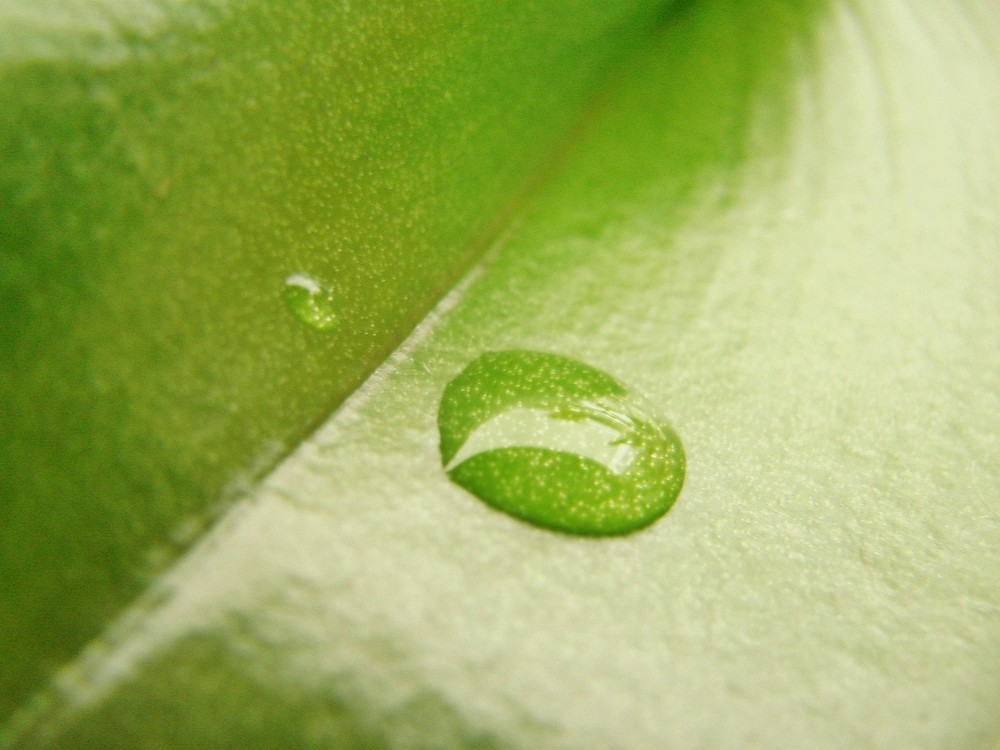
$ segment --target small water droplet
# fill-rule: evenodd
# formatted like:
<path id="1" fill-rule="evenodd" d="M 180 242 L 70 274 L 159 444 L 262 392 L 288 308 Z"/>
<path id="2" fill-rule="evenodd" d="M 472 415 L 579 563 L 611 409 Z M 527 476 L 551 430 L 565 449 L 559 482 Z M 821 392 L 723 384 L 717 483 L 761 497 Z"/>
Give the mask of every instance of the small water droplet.
<path id="1" fill-rule="evenodd" d="M 298 273 L 288 276 L 285 280 L 285 300 L 292 312 L 303 322 L 316 329 L 326 330 L 336 326 L 338 319 L 337 311 L 338 306 L 336 297 L 332 288 L 305 274 Z"/>
<path id="2" fill-rule="evenodd" d="M 572 359 L 547 353 L 518 350 L 486 353 L 475 360 L 445 388 L 438 416 L 442 464 L 452 480 L 494 508 L 541 527 L 581 535 L 612 535 L 629 533 L 648 526 L 668 511 L 680 492 L 685 476 L 685 457 L 680 439 L 668 424 L 654 417 L 649 403 L 608 374 Z"/>

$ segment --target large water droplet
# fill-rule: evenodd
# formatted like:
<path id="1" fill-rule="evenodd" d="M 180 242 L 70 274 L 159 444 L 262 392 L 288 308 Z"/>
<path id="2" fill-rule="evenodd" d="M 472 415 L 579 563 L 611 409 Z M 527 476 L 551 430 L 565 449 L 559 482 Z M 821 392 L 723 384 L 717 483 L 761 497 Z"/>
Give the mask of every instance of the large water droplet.
<path id="1" fill-rule="evenodd" d="M 285 280 L 285 300 L 292 312 L 303 322 L 316 329 L 326 330 L 336 326 L 338 319 L 337 310 L 338 306 L 336 297 L 332 288 L 305 274 L 298 273 L 288 276 Z"/>
<path id="2" fill-rule="evenodd" d="M 442 462 L 451 479 L 489 505 L 525 521 L 553 530 L 584 535 L 620 535 L 646 527 L 669 510 L 682 488 L 686 458 L 679 438 L 669 425 L 654 417 L 648 402 L 604 372 L 563 356 L 531 351 L 506 351 L 482 354 L 445 388 L 438 416 Z"/>

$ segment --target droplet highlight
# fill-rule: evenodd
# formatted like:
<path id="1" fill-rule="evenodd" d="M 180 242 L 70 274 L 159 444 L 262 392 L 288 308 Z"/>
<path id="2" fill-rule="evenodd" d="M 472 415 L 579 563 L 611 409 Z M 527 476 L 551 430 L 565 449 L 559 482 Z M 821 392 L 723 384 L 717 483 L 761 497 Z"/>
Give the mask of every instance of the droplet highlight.
<path id="1" fill-rule="evenodd" d="M 288 307 L 297 318 L 314 329 L 329 330 L 338 324 L 338 301 L 332 288 L 305 274 L 297 273 L 289 276 L 285 279 L 284 297 Z"/>
<path id="2" fill-rule="evenodd" d="M 445 388 L 438 415 L 442 464 L 450 479 L 495 509 L 538 526 L 567 533 L 596 536 L 627 534 L 650 525 L 669 510 L 681 491 L 685 473 L 685 454 L 679 437 L 665 421 L 657 418 L 648 402 L 608 374 L 570 358 L 542 352 L 515 350 L 486 353 L 476 359 Z"/>

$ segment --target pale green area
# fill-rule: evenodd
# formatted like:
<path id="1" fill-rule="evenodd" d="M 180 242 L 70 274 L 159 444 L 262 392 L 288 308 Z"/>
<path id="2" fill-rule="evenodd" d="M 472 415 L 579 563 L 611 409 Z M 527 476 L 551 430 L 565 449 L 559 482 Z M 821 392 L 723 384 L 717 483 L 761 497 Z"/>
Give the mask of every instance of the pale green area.
<path id="1" fill-rule="evenodd" d="M 0 3 L 0 615 L 0 717 L 5 716 L 90 639 L 213 520 L 235 491 L 251 483 L 315 426 L 380 363 L 475 258 L 524 187 L 578 118 L 613 60 L 658 22 L 660 0 L 486 3 L 277 0 L 5 0 Z M 300 272 L 317 276 L 331 292 L 319 308 L 298 304 L 298 319 L 287 309 L 285 279 Z"/>
<path id="2" fill-rule="evenodd" d="M 649 525 L 672 507 L 684 481 L 684 449 L 671 427 L 652 416 L 652 410 L 644 400 L 607 374 L 575 360 L 545 352 L 515 351 L 488 352 L 475 359 L 444 390 L 438 414 L 442 462 L 452 480 L 494 508 L 544 528 L 570 533 L 595 536 L 630 533 Z"/>
<path id="3" fill-rule="evenodd" d="M 972 749 L 995 746 L 1000 732 L 1000 514 L 996 437 L 1000 412 L 1000 61 L 1000 26 L 993 2 L 834 1 L 818 6 L 725 0 L 692 6 L 632 64 L 541 194 L 516 216 L 493 261 L 451 309 L 291 456 L 93 650 L 84 654 L 49 696 L 19 716 L 25 746 L 86 747 L 119 736 L 146 747 L 274 746 L 273 735 L 246 736 L 255 715 L 282 727 L 281 747 L 504 747 L 577 750 L 696 748 Z M 689 467 L 682 497 L 661 523 L 622 539 L 581 539 L 536 529 L 473 501 L 445 477 L 438 454 L 436 412 L 445 385 L 483 351 L 517 348 L 559 352 L 614 374 L 649 397 L 683 435 Z"/>

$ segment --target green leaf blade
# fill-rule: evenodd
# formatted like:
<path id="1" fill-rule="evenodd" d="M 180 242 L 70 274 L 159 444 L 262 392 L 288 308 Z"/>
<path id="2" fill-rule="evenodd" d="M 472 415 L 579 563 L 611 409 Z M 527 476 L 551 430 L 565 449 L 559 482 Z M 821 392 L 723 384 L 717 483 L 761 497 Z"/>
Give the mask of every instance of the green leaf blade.
<path id="1" fill-rule="evenodd" d="M 475 259 L 516 197 L 575 121 L 609 64 L 654 22 L 658 3 L 571 3 L 572 25 L 559 9 L 536 2 L 472 9 L 461 3 L 410 3 L 404 13 L 379 3 L 106 0 L 92 3 L 17 0 L 0 6 L 0 414 L 0 716 L 7 716 L 199 536 L 242 489 L 255 481 L 365 379 Z M 322 309 L 287 301 L 287 279 L 306 275 L 324 281 Z"/>
<path id="2" fill-rule="evenodd" d="M 291 719 L 285 746 L 500 747 L 553 748 L 772 747 L 987 747 L 996 742 L 1000 663 L 996 598 L 1000 527 L 994 507 L 1000 476 L 993 454 L 999 384 L 997 177 L 998 32 L 988 4 L 938 3 L 934 13 L 894 0 L 866 4 L 717 3 L 694 6 L 634 66 L 547 189 L 526 207 L 484 271 L 364 389 L 265 482 L 134 610 L 133 626 L 115 628 L 92 659 L 81 658 L 66 675 L 80 678 L 37 714 L 23 744 L 83 747 L 87 739 L 118 736 L 177 746 L 240 736 L 250 718 L 238 710 L 204 721 L 205 696 L 253 695 L 261 714 Z M 438 456 L 436 410 L 447 384 L 481 352 L 513 348 L 565 352 L 625 378 L 667 414 L 684 438 L 689 468 L 683 498 L 658 525 L 624 539 L 576 539 L 532 528 L 473 502 L 447 479 Z M 177 706 L 176 721 L 148 724 L 149 707 Z M 199 660 L 198 638 L 212 641 L 212 658 Z"/>

